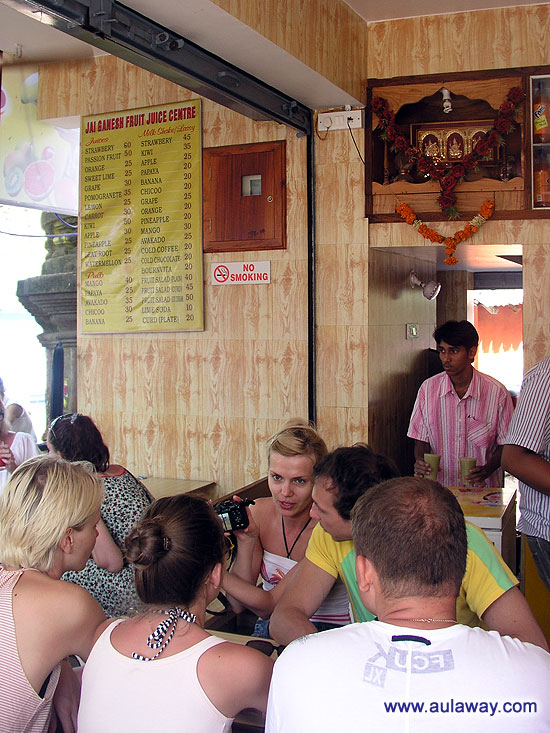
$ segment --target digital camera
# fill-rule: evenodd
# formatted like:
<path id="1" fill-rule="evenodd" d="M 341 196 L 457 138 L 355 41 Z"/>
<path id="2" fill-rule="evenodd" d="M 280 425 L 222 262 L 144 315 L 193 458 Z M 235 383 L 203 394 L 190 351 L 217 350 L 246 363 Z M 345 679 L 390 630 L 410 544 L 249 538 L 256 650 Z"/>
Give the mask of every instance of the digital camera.
<path id="1" fill-rule="evenodd" d="M 241 503 L 233 500 L 227 500 L 214 505 L 215 512 L 220 516 L 224 530 L 227 532 L 245 529 L 249 524 L 249 520 L 246 508 L 247 506 L 255 504 L 254 500 L 244 499 Z"/>

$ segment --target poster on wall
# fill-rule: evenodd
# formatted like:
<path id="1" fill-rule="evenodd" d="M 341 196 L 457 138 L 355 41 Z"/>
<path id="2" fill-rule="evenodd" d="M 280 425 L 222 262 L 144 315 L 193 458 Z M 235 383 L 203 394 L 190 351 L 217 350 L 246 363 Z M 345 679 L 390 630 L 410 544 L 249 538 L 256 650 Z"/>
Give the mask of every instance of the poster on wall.
<path id="1" fill-rule="evenodd" d="M 78 164 L 79 130 L 38 119 L 38 97 L 39 75 L 36 64 L 3 65 L 0 93 L 0 162 L 2 173 L 0 177 L 0 203 L 64 214 L 76 215 L 78 203 Z"/>
<path id="2" fill-rule="evenodd" d="M 203 303 L 201 187 L 201 130 L 200 99 L 177 103 L 82 118 L 80 156 L 80 312 L 82 333 L 204 330 Z"/>

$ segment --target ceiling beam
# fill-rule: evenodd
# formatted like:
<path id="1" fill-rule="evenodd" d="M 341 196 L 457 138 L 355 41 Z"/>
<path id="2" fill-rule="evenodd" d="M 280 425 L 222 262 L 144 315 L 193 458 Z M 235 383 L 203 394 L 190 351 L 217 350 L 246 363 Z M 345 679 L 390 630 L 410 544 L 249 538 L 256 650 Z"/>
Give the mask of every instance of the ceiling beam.
<path id="1" fill-rule="evenodd" d="M 255 120 L 272 120 L 289 126 L 306 135 L 312 134 L 312 111 L 307 107 L 178 34 L 114 0 L 3 0 L 3 4 L 140 67 L 213 101 Z"/>

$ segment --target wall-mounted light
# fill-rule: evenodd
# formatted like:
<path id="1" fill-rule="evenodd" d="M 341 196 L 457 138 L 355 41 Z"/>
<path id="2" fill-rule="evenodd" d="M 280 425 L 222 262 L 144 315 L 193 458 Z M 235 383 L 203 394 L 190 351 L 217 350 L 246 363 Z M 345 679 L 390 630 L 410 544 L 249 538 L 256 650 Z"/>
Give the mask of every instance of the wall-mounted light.
<path id="1" fill-rule="evenodd" d="M 428 300 L 432 300 L 436 298 L 441 289 L 441 284 L 433 280 L 426 283 L 422 282 L 415 271 L 411 269 L 409 279 L 411 288 L 417 286 L 422 288 L 423 296 Z"/>
<path id="2" fill-rule="evenodd" d="M 439 90 L 442 94 L 443 100 L 442 104 L 444 113 L 450 113 L 452 110 L 451 93 L 447 88 L 443 87 Z"/>

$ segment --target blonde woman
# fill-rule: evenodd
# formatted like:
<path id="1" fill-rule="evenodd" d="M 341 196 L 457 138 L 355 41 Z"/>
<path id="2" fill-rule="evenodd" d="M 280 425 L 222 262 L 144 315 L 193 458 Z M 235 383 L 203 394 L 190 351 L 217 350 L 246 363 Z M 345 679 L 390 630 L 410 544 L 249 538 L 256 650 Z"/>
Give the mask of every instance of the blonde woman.
<path id="1" fill-rule="evenodd" d="M 82 465 L 72 464 L 53 456 L 31 458 L 14 471 L 0 499 L 0 632 L 2 640 L 2 653 L 0 657 L 0 726 L 2 730 L 41 733 L 55 727 L 52 707 L 55 702 L 56 713 L 64 731 L 71 731 L 75 728 L 78 696 L 74 692 L 74 675 L 64 658 L 74 654 L 86 659 L 90 651 L 95 631 L 105 617 L 98 603 L 81 587 L 59 580 L 66 570 L 80 570 L 85 564 L 95 544 L 96 530 L 103 493 L 102 483 Z"/>
<path id="2" fill-rule="evenodd" d="M 254 636 L 269 637 L 269 617 L 284 586 L 278 587 L 279 583 L 304 556 L 311 533 L 316 522 L 310 515 L 312 504 L 313 468 L 328 452 L 324 441 L 313 426 L 299 419 L 294 419 L 268 440 L 268 481 L 271 497 L 258 499 L 254 505 L 248 508 L 250 524 L 246 530 L 235 533 L 238 541 L 237 557 L 230 573 L 224 574 L 223 587 L 229 596 L 233 609 L 238 612 L 247 607 L 259 615 L 260 619 L 255 628 Z M 350 622 L 349 603 L 345 587 L 338 583 L 323 605 L 311 619 L 320 631 Z M 262 588 L 258 589 L 256 585 L 259 574 L 262 579 Z"/>

